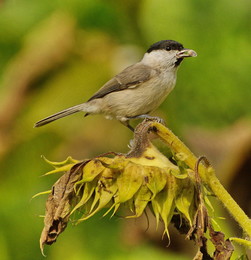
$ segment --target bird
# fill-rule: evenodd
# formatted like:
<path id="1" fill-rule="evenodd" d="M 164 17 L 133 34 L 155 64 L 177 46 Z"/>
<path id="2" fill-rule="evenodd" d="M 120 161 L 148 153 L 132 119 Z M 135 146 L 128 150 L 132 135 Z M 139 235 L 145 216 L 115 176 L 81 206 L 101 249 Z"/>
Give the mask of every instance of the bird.
<path id="1" fill-rule="evenodd" d="M 92 96 L 85 102 L 63 110 L 45 118 L 35 123 L 34 127 L 39 127 L 47 124 L 59 119 L 81 111 L 85 112 L 85 116 L 96 114 L 102 114 L 108 119 L 116 119 L 133 131 L 135 130 L 130 124 L 130 120 L 142 118 L 155 118 L 149 115 L 152 111 L 156 110 L 174 88 L 176 81 L 177 70 L 184 58 L 191 57 L 196 57 L 197 53 L 191 49 L 184 48 L 182 44 L 173 40 L 161 40 L 151 45 L 147 50 L 140 61 L 126 68 L 112 78 L 106 83 Z"/>

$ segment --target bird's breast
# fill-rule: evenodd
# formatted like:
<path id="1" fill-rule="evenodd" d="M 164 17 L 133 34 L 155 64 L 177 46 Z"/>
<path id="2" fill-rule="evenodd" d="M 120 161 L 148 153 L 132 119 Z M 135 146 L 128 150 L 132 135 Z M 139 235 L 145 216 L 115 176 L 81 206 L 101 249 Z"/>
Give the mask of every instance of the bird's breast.
<path id="1" fill-rule="evenodd" d="M 111 93 L 104 97 L 103 104 L 103 113 L 117 117 L 131 117 L 143 114 L 149 113 L 157 108 L 164 100 L 174 87 L 176 82 L 176 73 L 160 73 L 146 82 L 132 88 L 127 89 Z"/>

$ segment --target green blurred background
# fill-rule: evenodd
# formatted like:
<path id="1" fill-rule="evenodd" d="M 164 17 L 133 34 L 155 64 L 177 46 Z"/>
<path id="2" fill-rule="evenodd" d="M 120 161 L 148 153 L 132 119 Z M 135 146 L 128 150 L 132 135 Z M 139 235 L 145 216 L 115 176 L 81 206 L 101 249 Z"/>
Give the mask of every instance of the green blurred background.
<path id="1" fill-rule="evenodd" d="M 163 39 L 173 39 L 182 43 L 185 47 L 194 49 L 198 54 L 198 58 L 185 60 L 179 70 L 176 87 L 159 109 L 154 114 L 163 117 L 171 129 L 182 138 L 189 140 L 189 130 L 196 126 L 211 133 L 230 128 L 239 120 L 250 118 L 251 79 L 251 1 L 247 0 L 232 1 L 224 0 L 213 1 L 187 0 L 71 0 L 13 1 L 0 1 L 0 206 L 0 260 L 19 259 L 31 260 L 43 258 L 39 249 L 39 238 L 43 225 L 43 219 L 38 216 L 44 215 L 45 196 L 31 200 L 32 196 L 38 192 L 50 189 L 58 176 L 40 177 L 51 168 L 42 160 L 41 155 L 53 161 L 62 161 L 69 155 L 77 159 L 87 158 L 110 151 L 124 152 L 128 150 L 127 145 L 132 136 L 131 132 L 116 121 L 110 121 L 98 116 L 84 118 L 82 114 L 77 114 L 39 129 L 34 129 L 33 124 L 42 118 L 65 108 L 85 101 L 111 77 L 127 66 L 139 60 L 150 44 Z M 131 232 L 122 219 L 97 216 L 77 226 L 70 225 L 54 245 L 45 249 L 48 259 L 133 259 L 191 259 L 194 252 L 175 248 L 163 249 L 144 235 L 131 241 L 125 233 Z M 185 239 L 183 235 L 177 241 Z"/>

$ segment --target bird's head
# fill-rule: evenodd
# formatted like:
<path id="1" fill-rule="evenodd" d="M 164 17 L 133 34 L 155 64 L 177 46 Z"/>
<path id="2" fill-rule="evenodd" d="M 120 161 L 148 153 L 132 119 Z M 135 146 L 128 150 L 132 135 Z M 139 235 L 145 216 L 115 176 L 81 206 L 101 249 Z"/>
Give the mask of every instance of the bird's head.
<path id="1" fill-rule="evenodd" d="M 174 68 L 178 67 L 184 58 L 191 57 L 196 57 L 197 53 L 193 50 L 185 48 L 184 48 L 182 44 L 173 40 L 163 40 L 158 42 L 157 42 L 150 46 L 145 55 L 144 54 L 143 62 L 149 64 L 147 65 L 163 66 L 167 67 Z"/>

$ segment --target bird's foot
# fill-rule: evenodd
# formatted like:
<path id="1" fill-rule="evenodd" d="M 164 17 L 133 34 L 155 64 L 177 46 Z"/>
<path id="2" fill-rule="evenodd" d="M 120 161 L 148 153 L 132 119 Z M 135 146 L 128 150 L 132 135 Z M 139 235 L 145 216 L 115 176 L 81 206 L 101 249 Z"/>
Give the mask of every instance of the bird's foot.
<path id="1" fill-rule="evenodd" d="M 158 117 L 151 116 L 146 114 L 142 114 L 144 115 L 140 115 L 132 117 L 124 118 L 124 120 L 120 120 L 121 123 L 127 127 L 128 127 L 133 133 L 135 129 L 129 124 L 129 120 L 134 119 L 144 119 L 146 121 L 155 121 L 164 125 L 166 125 L 164 120 L 162 118 Z"/>
<path id="2" fill-rule="evenodd" d="M 152 116 L 145 114 L 147 115 L 141 115 L 130 118 L 131 119 L 143 119 L 147 121 L 155 121 L 164 125 L 166 125 L 164 119 L 163 119 L 159 117 Z"/>
<path id="3" fill-rule="evenodd" d="M 120 122 L 133 132 L 134 132 L 135 129 L 129 124 L 129 119 L 121 121 Z"/>

